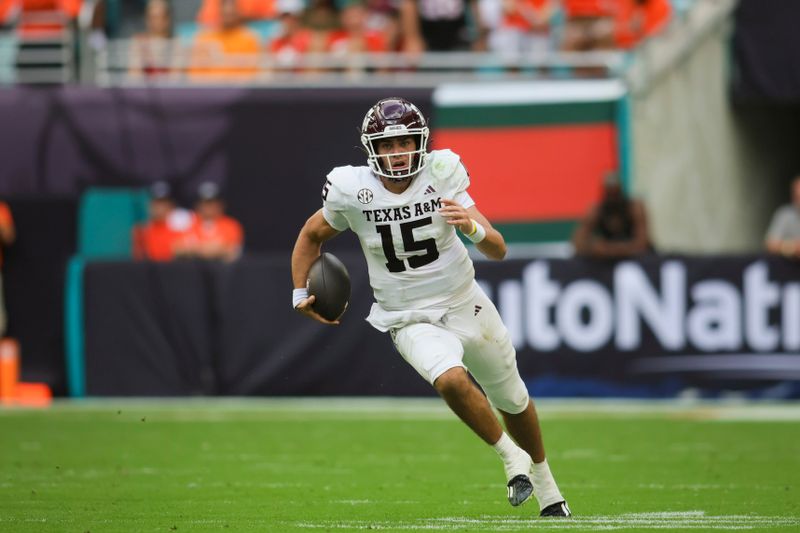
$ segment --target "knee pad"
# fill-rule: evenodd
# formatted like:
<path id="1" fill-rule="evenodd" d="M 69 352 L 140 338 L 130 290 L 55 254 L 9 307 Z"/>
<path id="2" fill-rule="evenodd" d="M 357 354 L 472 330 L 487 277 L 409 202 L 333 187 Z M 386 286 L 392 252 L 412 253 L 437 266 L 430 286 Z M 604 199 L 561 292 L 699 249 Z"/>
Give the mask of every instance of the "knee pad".
<path id="1" fill-rule="evenodd" d="M 518 414 L 522 412 L 527 408 L 530 398 L 526 386 L 517 372 L 515 372 L 505 380 L 486 386 L 482 386 L 491 404 L 496 408 L 504 412 L 511 414 Z"/>

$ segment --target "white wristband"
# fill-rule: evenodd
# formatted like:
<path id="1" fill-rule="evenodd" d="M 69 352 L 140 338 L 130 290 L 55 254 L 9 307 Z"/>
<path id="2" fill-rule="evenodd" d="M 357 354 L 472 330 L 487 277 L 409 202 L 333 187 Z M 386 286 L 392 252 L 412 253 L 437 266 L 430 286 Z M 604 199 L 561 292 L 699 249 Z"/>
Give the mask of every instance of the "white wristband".
<path id="1" fill-rule="evenodd" d="M 486 231 L 484 227 L 479 223 L 473 219 L 471 219 L 473 226 L 472 232 L 464 235 L 467 239 L 476 244 L 484 240 L 486 236 Z"/>
<path id="2" fill-rule="evenodd" d="M 296 308 L 298 304 L 308 297 L 308 292 L 307 288 L 295 288 L 292 293 L 293 307 Z"/>

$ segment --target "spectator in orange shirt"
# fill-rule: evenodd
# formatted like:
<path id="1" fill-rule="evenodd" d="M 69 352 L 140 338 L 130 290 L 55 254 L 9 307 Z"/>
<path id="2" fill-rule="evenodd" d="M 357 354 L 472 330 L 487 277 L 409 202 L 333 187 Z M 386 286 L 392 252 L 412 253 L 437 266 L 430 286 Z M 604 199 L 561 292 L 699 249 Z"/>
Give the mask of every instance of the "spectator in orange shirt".
<path id="1" fill-rule="evenodd" d="M 7 23 L 12 22 L 12 18 L 19 16 L 21 12 L 27 13 L 47 11 L 52 12 L 60 12 L 69 19 L 74 19 L 78 15 L 81 6 L 82 0 L 0 0 L 0 25 Z"/>
<path id="2" fill-rule="evenodd" d="M 8 25 L 9 27 L 14 23 L 19 11 L 19 0 L 0 0 L 0 27 Z"/>
<path id="3" fill-rule="evenodd" d="M 178 254 L 184 257 L 193 257 L 205 259 L 219 259 L 227 261 L 233 261 L 241 255 L 243 248 L 243 229 L 238 221 L 229 216 L 225 215 L 225 204 L 220 194 L 219 188 L 215 183 L 207 182 L 200 185 L 195 210 L 194 222 L 188 234 L 179 247 Z"/>
<path id="4" fill-rule="evenodd" d="M 367 25 L 369 13 L 364 0 L 348 0 L 340 14 L 341 29 L 330 33 L 327 40 L 326 51 L 338 57 L 346 59 L 345 68 L 352 73 L 364 72 L 364 59 L 361 54 L 369 53 L 371 54 L 387 52 L 388 48 L 387 36 L 379 31 L 369 29 Z"/>
<path id="5" fill-rule="evenodd" d="M 21 19 L 18 27 L 18 31 L 24 33 L 33 33 L 59 31 L 63 30 L 68 23 L 77 17 L 81 7 L 82 0 L 18 0 L 21 11 Z M 65 19 L 60 21 L 55 18 L 51 21 L 39 20 L 25 20 L 25 14 L 34 14 L 32 13 L 43 14 L 50 13 L 56 17 L 60 15 Z"/>
<path id="6" fill-rule="evenodd" d="M 196 37 L 192 53 L 190 75 L 195 80 L 251 80 L 257 74 L 260 48 L 259 36 L 243 23 L 237 7 L 236 0 L 220 0 L 221 22 L 219 28 L 202 32 Z"/>
<path id="7" fill-rule="evenodd" d="M 558 0 L 483 0 L 478 3 L 481 35 L 486 37 L 485 47 L 481 43 L 478 48 L 488 48 L 488 50 L 513 57 L 521 55 L 538 54 L 545 54 L 551 50 L 551 25 L 560 11 Z"/>
<path id="8" fill-rule="evenodd" d="M 171 195 L 169 185 L 165 182 L 157 182 L 150 189 L 149 218 L 147 222 L 135 226 L 133 230 L 133 255 L 135 259 L 157 261 L 169 261 L 175 258 L 175 249 L 191 226 L 193 216 L 186 210 L 177 208 Z"/>
<path id="9" fill-rule="evenodd" d="M 278 5 L 280 21 L 280 29 L 278 34 L 268 43 L 267 48 L 271 55 L 273 61 L 282 68 L 297 66 L 303 55 L 314 50 L 316 40 L 312 31 L 303 25 L 302 16 L 304 8 L 302 0 L 279 0 Z"/>
<path id="10" fill-rule="evenodd" d="M 244 21 L 267 19 L 272 19 L 277 17 L 276 0 L 236 0 L 236 6 L 239 14 Z M 209 28 L 217 28 L 221 26 L 223 18 L 221 4 L 220 0 L 204 0 L 197 16 L 197 22 Z"/>
<path id="11" fill-rule="evenodd" d="M 367 17 L 366 26 L 370 30 L 379 32 L 384 35 L 387 51 L 396 52 L 400 50 L 400 16 L 398 6 L 396 0 L 365 0 L 367 11 Z"/>
<path id="12" fill-rule="evenodd" d="M 81 8 L 82 0 L 21 0 L 21 6 L 24 11 L 60 11 L 71 18 L 76 18 Z"/>
<path id="13" fill-rule="evenodd" d="M 618 48 L 631 49 L 644 39 L 656 33 L 666 26 L 671 16 L 671 8 L 669 0 L 618 0 L 619 4 L 615 22 L 615 41 Z"/>
<path id="14" fill-rule="evenodd" d="M 566 51 L 585 51 L 601 49 L 612 49 L 614 45 L 614 17 L 617 11 L 617 5 L 620 0 L 564 0 L 563 4 L 566 15 L 566 21 L 561 48 Z"/>
<path id="15" fill-rule="evenodd" d="M 2 254 L 3 248 L 13 243 L 16 238 L 16 234 L 12 216 L 10 209 L 5 202 L 0 201 L 0 267 L 2 267 L 2 262 L 3 258 Z M 0 337 L 4 336 L 7 321 L 4 303 L 2 280 L 2 276 L 0 273 Z"/>
<path id="16" fill-rule="evenodd" d="M 387 40 L 385 35 L 375 30 L 370 30 L 367 26 L 368 11 L 364 0 L 347 0 L 345 5 L 340 14 L 341 26 L 340 30 L 332 32 L 329 37 L 327 50 L 332 53 L 342 55 L 367 52 L 374 53 L 385 52 L 387 48 Z"/>

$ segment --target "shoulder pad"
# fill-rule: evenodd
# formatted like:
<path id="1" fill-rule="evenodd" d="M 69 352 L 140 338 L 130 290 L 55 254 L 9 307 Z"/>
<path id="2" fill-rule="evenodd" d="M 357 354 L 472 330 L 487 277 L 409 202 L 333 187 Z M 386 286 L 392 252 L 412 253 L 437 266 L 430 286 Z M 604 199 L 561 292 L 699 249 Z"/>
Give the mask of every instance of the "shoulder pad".
<path id="1" fill-rule="evenodd" d="M 428 163 L 430 171 L 435 180 L 439 181 L 450 177 L 455 171 L 459 165 L 460 157 L 449 149 L 431 151 L 427 157 L 430 159 Z"/>
<path id="2" fill-rule="evenodd" d="M 439 184 L 442 191 L 448 190 L 453 195 L 459 192 L 466 191 L 470 184 L 469 176 L 465 168 L 461 162 L 460 156 L 450 150 L 436 150 L 429 154 L 430 160 L 428 163 L 428 169 L 433 181 Z"/>
<path id="3" fill-rule="evenodd" d="M 357 184 L 358 178 L 356 167 L 348 166 L 343 166 L 339 167 L 336 167 L 329 172 L 326 179 L 334 186 L 343 192 L 346 192 L 355 188 Z"/>
<path id="4" fill-rule="evenodd" d="M 349 167 L 335 167 L 326 177 L 326 181 L 322 189 L 322 195 L 323 205 L 327 208 L 333 211 L 343 211 L 346 207 L 346 202 L 348 186 L 351 181 L 352 169 Z"/>

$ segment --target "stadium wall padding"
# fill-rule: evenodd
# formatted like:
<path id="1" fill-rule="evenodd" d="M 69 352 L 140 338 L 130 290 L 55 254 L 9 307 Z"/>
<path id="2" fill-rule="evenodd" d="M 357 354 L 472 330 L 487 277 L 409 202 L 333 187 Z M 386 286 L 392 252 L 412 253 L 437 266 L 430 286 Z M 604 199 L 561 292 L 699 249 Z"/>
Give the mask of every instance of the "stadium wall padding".
<path id="1" fill-rule="evenodd" d="M 611 262 L 561 259 L 515 260 L 476 263 L 477 278 L 497 304 L 517 349 L 519 368 L 534 395 L 597 396 L 675 396 L 692 390 L 705 395 L 732 393 L 762 397 L 800 397 L 800 287 L 797 264 L 778 258 L 747 255 L 722 257 L 646 256 L 637 261 Z M 339 254 L 351 273 L 353 292 L 349 308 L 339 327 L 324 326 L 294 313 L 289 303 L 290 265 L 286 256 L 247 257 L 231 264 L 186 261 L 166 264 L 139 262 L 88 262 L 84 272 L 86 394 L 93 396 L 256 395 L 423 395 L 433 392 L 394 349 L 388 335 L 377 332 L 364 321 L 372 301 L 364 260 L 359 253 Z"/>
<path id="2" fill-rule="evenodd" d="M 353 290 L 346 320 L 338 327 L 321 327 L 290 309 L 290 266 L 288 256 L 248 257 L 231 264 L 188 261 L 169 263 L 128 262 L 91 262 L 86 265 L 84 276 L 86 394 L 94 396 L 263 395 L 425 395 L 433 392 L 396 353 L 388 337 L 372 329 L 364 320 L 372 301 L 364 260 L 359 254 L 340 253 L 340 257 L 350 269 Z"/>
<path id="3" fill-rule="evenodd" d="M 56 395 L 65 395 L 66 389 L 64 355 L 64 296 L 67 262 L 76 250 L 77 199 L 66 195 L 23 195 L 7 199 L 16 225 L 16 242 L 4 250 L 3 276 L 5 301 L 9 320 L 7 334 L 20 342 L 22 381 L 47 383 Z"/>

